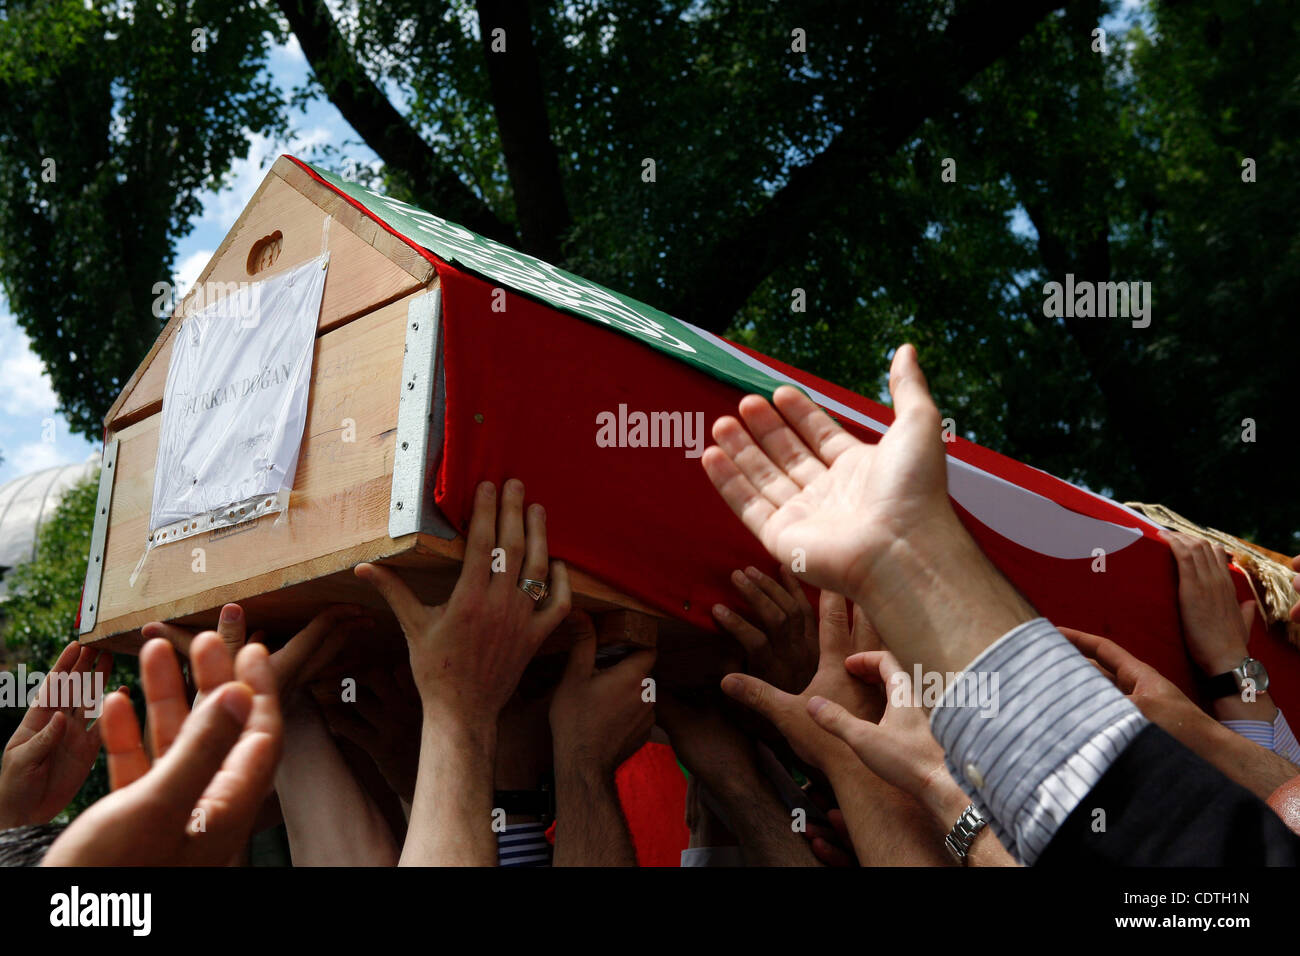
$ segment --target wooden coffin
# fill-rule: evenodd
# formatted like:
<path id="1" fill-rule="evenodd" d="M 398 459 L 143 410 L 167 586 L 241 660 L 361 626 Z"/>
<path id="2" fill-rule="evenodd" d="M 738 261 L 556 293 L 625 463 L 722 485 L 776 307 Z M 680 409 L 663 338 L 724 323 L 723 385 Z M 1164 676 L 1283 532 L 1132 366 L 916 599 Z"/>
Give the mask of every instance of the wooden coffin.
<path id="1" fill-rule="evenodd" d="M 154 620 L 213 627 L 223 603 L 244 604 L 253 626 L 275 630 L 296 627 L 329 602 L 355 602 L 387 611 L 380 597 L 351 573 L 361 561 L 381 561 L 396 568 L 429 604 L 445 600 L 459 572 L 463 541 L 438 512 L 428 491 L 439 450 L 439 280 L 431 261 L 283 156 L 270 171 L 105 418 L 105 447 L 96 520 L 79 623 L 81 641 L 130 652 L 141 644 L 140 626 Z M 307 416 L 286 522 L 269 515 L 153 548 L 135 575 L 147 545 L 164 390 L 173 341 L 182 319 L 228 284 L 262 281 L 326 252 L 331 256 L 316 333 Z M 579 570 L 572 570 L 576 606 L 602 614 L 602 640 L 653 643 L 657 612 Z"/>

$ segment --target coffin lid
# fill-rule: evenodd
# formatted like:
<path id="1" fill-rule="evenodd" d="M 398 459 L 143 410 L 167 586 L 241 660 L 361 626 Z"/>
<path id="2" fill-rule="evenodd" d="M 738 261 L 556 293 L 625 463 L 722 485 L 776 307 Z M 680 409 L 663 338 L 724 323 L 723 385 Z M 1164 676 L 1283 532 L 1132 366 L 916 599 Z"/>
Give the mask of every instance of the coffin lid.
<path id="1" fill-rule="evenodd" d="M 723 339 L 663 311 L 478 234 L 413 205 L 380 194 L 292 156 L 283 156 L 435 263 L 449 264 L 564 312 L 626 334 L 663 353 L 742 390 L 770 395 L 784 381 L 768 374 L 763 366 Z"/>

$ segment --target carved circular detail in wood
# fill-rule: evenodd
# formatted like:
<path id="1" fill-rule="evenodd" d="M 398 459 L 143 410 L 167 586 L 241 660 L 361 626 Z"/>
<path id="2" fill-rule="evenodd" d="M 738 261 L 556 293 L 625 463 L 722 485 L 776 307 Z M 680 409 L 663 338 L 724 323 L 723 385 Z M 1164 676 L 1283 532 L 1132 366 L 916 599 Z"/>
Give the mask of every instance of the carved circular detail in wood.
<path id="1" fill-rule="evenodd" d="M 279 258 L 283 244 L 283 236 L 281 231 L 276 231 L 258 240 L 252 247 L 249 253 L 246 265 L 248 275 L 255 275 L 269 268 Z"/>

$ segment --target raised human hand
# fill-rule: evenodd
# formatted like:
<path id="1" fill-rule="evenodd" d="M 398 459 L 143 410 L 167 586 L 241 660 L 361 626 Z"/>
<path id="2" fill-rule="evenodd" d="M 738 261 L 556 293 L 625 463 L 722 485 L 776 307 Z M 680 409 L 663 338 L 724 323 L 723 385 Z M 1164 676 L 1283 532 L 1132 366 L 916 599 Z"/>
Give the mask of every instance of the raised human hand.
<path id="1" fill-rule="evenodd" d="M 844 661 L 844 668 L 857 679 L 883 688 L 886 704 L 881 720 L 874 723 L 857 717 L 838 704 L 822 697 L 813 697 L 806 708 L 818 726 L 842 740 L 873 773 L 914 798 L 931 813 L 939 825 L 950 826 L 970 802 L 945 767 L 943 750 L 930 731 L 928 712 L 915 703 L 911 678 L 888 651 L 871 651 L 852 655 Z"/>
<path id="2" fill-rule="evenodd" d="M 843 596 L 823 590 L 819 599 L 819 662 L 816 674 L 799 695 L 784 692 L 755 676 L 736 673 L 727 675 L 721 683 L 724 693 L 769 720 L 787 741 L 800 759 L 828 774 L 830 766 L 837 761 L 858 761 L 851 751 L 840 741 L 817 726 L 809 714 L 806 705 L 813 697 L 820 696 L 836 700 L 855 714 L 869 720 L 878 719 L 884 705 L 878 690 L 852 678 L 845 670 L 843 661 L 853 653 L 880 648 L 879 639 L 862 609 L 855 606 L 852 627 L 849 623 L 847 605 Z"/>
<path id="3" fill-rule="evenodd" d="M 87 778 L 100 747 L 100 729 L 94 721 L 102 701 L 95 698 L 95 687 L 112 669 L 112 653 L 72 642 L 60 655 L 51 671 L 46 675 L 31 706 L 6 745 L 0 765 L 0 829 L 49 822 L 69 804 Z M 88 675 L 93 685 L 88 699 L 84 692 Z M 76 694 L 70 694 L 72 681 L 76 682 Z"/>
<path id="4" fill-rule="evenodd" d="M 706 450 L 701 460 L 714 486 L 732 510 L 776 559 L 800 567 L 802 577 L 819 587 L 842 593 L 866 610 L 885 643 L 905 666 L 920 662 L 929 670 L 958 671 L 1006 632 L 1038 615 L 989 561 L 959 521 L 947 495 L 947 468 L 938 412 L 911 346 L 904 344 L 894 356 L 890 379 L 896 418 L 877 445 L 868 445 L 851 436 L 799 390 L 784 385 L 774 393 L 775 408 L 760 396 L 747 396 L 740 402 L 740 418 L 720 417 L 712 429 L 718 444 Z"/>
<path id="5" fill-rule="evenodd" d="M 1085 657 L 1089 658 L 1146 717 L 1176 738 L 1185 742 L 1189 725 L 1212 720 L 1174 684 L 1156 670 L 1110 639 L 1067 627 L 1058 627 L 1059 631 L 1076 646 Z"/>
<path id="6" fill-rule="evenodd" d="M 283 733 L 278 697 L 264 646 L 255 644 L 242 649 L 233 663 L 216 632 L 204 632 L 193 639 L 191 653 L 200 687 L 208 692 L 204 703 L 189 713 L 179 665 L 169 642 L 152 639 L 141 651 L 155 760 L 145 753 L 140 729 L 129 701 L 123 695 L 110 695 L 104 706 L 102 733 L 114 791 L 84 811 L 52 845 L 44 860 L 45 865 L 107 866 L 140 865 L 228 865 L 247 841 L 258 811 L 270 791 Z"/>
<path id="7" fill-rule="evenodd" d="M 269 656 L 269 663 L 284 709 L 292 706 L 299 698 L 297 690 L 312 680 L 339 652 L 348 641 L 372 627 L 374 619 L 358 605 L 340 604 L 329 606 L 315 615 L 309 623 Z M 232 660 L 247 643 L 264 643 L 266 634 L 259 630 L 247 638 L 247 616 L 239 604 L 227 604 L 222 608 L 216 633 Z M 144 637 L 164 639 L 183 655 L 190 657 L 195 632 L 171 623 L 151 622 L 141 629 Z M 201 704 L 204 691 L 200 688 L 192 706 Z"/>
<path id="8" fill-rule="evenodd" d="M 656 652 L 650 649 L 636 651 L 603 671 L 596 668 L 597 634 L 589 619 L 584 613 L 579 620 L 583 633 L 571 647 L 565 672 L 552 697 L 549 714 L 557 777 L 566 772 L 586 772 L 597 778 L 611 778 L 618 767 L 646 742 L 655 722 L 655 707 L 652 696 L 647 700 L 644 683 L 653 668 Z"/>
<path id="9" fill-rule="evenodd" d="M 716 604 L 711 611 L 719 625 L 734 636 L 746 653 L 747 671 L 786 692 L 797 693 L 805 687 L 816 672 L 819 656 L 817 615 L 798 580 L 785 565 L 779 568 L 781 582 L 776 581 L 753 566 L 733 572 L 731 580 L 750 608 L 757 625 L 724 605 Z"/>
<path id="10" fill-rule="evenodd" d="M 911 344 L 898 348 L 891 368 L 890 385 L 896 419 L 878 445 L 867 445 L 851 435 L 797 388 L 782 385 L 773 395 L 774 406 L 757 395 L 746 396 L 739 405 L 742 422 L 729 416 L 716 420 L 712 433 L 718 444 L 706 450 L 701 462 L 720 495 L 775 559 L 787 565 L 798 557 L 806 568 L 805 577 L 816 586 L 860 598 L 878 561 L 897 549 L 906 547 L 937 528 L 956 526 L 956 518 L 947 497 L 945 456 L 940 431 L 940 418 Z"/>
<path id="11" fill-rule="evenodd" d="M 412 674 L 423 703 L 426 719 L 444 717 L 459 723 L 495 726 L 499 713 L 514 692 L 524 670 L 545 639 L 569 613 L 572 598 L 565 564 L 548 561 L 545 510 L 537 503 L 528 508 L 525 527 L 523 482 L 512 478 L 503 488 L 498 516 L 496 486 L 482 482 L 476 492 L 461 574 L 447 603 L 436 606 L 425 605 L 395 572 L 381 565 L 364 563 L 357 566 L 356 575 L 374 585 L 392 608 L 407 639 Z M 522 579 L 547 580 L 549 567 L 549 595 L 538 603 L 520 588 Z M 494 573 L 494 549 L 501 548 L 504 569 Z"/>
<path id="12" fill-rule="evenodd" d="M 421 704 L 406 661 L 395 668 L 379 663 L 358 674 L 355 702 L 343 702 L 336 685 L 318 681 L 311 688 L 315 701 L 320 705 L 331 732 L 350 741 L 369 755 L 391 789 L 408 804 L 414 799 L 420 743 Z"/>
<path id="13" fill-rule="evenodd" d="M 1250 627 L 1256 612 L 1256 601 L 1238 602 L 1229 565 L 1230 559 L 1226 551 L 1218 544 L 1176 532 L 1166 532 L 1160 535 L 1168 543 L 1176 561 L 1179 577 L 1179 605 L 1184 639 L 1189 655 L 1204 675 L 1213 676 L 1236 668 L 1246 656 Z"/>
<path id="14" fill-rule="evenodd" d="M 247 629 L 247 618 L 244 610 L 238 603 L 230 603 L 222 606 L 215 629 L 232 660 L 248 641 L 259 642 L 263 639 L 263 632 L 259 631 L 249 636 Z M 188 658 L 190 654 L 190 645 L 200 631 L 161 621 L 151 621 L 142 626 L 141 635 L 146 640 L 160 638 L 168 640 L 179 653 Z"/>

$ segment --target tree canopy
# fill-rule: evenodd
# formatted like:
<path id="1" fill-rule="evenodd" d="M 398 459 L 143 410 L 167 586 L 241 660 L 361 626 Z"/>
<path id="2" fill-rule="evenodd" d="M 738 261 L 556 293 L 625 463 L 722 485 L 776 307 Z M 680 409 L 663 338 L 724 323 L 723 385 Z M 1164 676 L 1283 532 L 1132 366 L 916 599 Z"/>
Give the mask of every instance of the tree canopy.
<path id="1" fill-rule="evenodd" d="M 98 438 L 104 413 L 158 334 L 166 317 L 154 315 L 155 282 L 168 281 L 177 243 L 201 211 L 198 195 L 247 152 L 249 131 L 270 133 L 283 128 L 283 102 L 262 71 L 276 22 L 256 0 L 201 0 L 172 4 L 43 0 L 29 3 L 0 1 L 0 280 L 11 309 L 47 367 L 62 410 L 75 430 Z"/>
<path id="2" fill-rule="evenodd" d="M 1295 343 L 1288 306 L 1296 300 L 1300 10 L 1280 2 L 1149 3 L 1121 35 L 1098 35 L 1118 5 L 1100 0 L 914 0 L 885 4 L 676 0 L 400 0 L 84 3 L 79 0 L 0 0 L 0 283 L 49 370 L 66 414 L 89 435 L 161 326 L 148 307 L 205 190 L 215 186 L 254 133 L 280 135 L 291 121 L 291 100 L 325 96 L 381 161 L 373 186 L 869 395 L 879 394 L 893 346 L 916 341 L 941 403 L 959 431 L 993 448 L 1118 497 L 1162 502 L 1198 520 L 1284 550 L 1300 550 L 1300 504 L 1285 493 L 1287 429 L 1281 405 Z M 1149 283 L 1150 323 L 1044 312 L 1046 282 Z M 310 90 L 278 90 L 266 67 L 270 46 L 292 32 L 314 74 Z M 208 30 L 206 53 L 194 52 L 194 30 Z M 46 159 L 56 159 L 57 179 L 41 179 Z"/>

